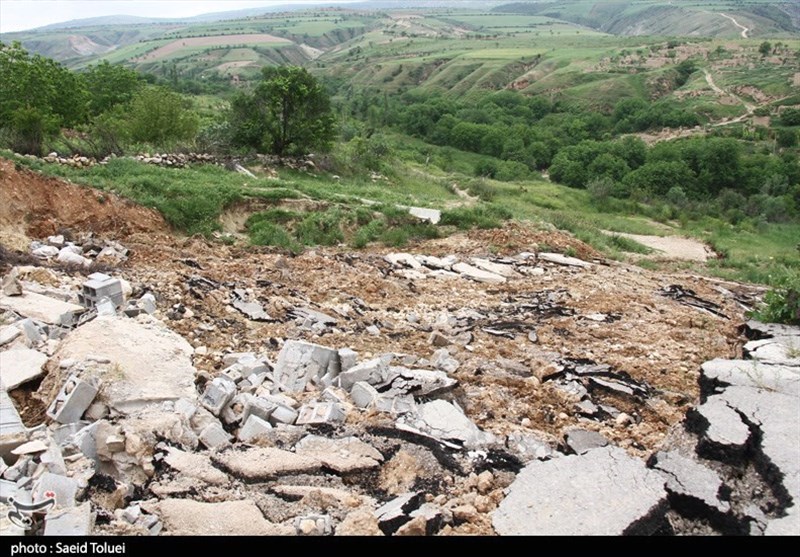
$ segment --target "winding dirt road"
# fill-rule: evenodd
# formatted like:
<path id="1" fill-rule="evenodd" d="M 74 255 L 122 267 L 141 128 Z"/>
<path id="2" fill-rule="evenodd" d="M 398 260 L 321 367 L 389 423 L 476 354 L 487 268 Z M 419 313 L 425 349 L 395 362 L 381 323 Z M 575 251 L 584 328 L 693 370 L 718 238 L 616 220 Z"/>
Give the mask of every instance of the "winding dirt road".
<path id="1" fill-rule="evenodd" d="M 718 14 L 728 19 L 737 27 L 741 29 L 741 37 L 747 39 L 750 29 L 738 23 L 736 19 L 723 13 Z"/>

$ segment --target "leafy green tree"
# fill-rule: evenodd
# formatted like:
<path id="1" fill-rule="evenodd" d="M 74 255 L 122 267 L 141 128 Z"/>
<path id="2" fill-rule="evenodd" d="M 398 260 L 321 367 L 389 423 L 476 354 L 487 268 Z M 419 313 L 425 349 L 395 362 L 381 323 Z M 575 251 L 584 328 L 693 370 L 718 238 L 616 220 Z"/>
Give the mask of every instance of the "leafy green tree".
<path id="1" fill-rule="evenodd" d="M 148 143 L 159 146 L 165 146 L 177 141 L 186 141 L 194 138 L 198 128 L 198 118 L 184 99 L 178 94 L 161 87 L 149 86 L 138 91 L 131 101 L 120 110 L 123 114 L 127 133 L 131 141 Z"/>
<path id="2" fill-rule="evenodd" d="M 767 41 L 763 41 L 759 46 L 758 50 L 762 57 L 765 57 L 771 53 L 772 47 L 771 43 Z"/>
<path id="3" fill-rule="evenodd" d="M 241 146 L 246 146 L 280 155 L 296 155 L 308 153 L 312 149 L 328 149 L 335 136 L 335 128 L 329 97 L 319 82 L 304 68 L 293 66 L 264 68 L 261 81 L 252 95 L 242 94 L 233 100 L 230 118 L 233 130 L 234 142 Z"/>
<path id="4" fill-rule="evenodd" d="M 94 116 L 105 112 L 117 105 L 129 102 L 143 83 L 138 74 L 134 71 L 119 65 L 112 65 L 106 61 L 92 66 L 83 74 L 89 97 L 89 112 Z"/>
<path id="5" fill-rule="evenodd" d="M 682 162 L 657 161 L 648 163 L 626 175 L 623 181 L 629 192 L 641 191 L 659 196 L 667 194 L 673 187 L 678 186 L 685 191 L 692 191 L 695 180 L 694 175 L 687 165 Z"/>

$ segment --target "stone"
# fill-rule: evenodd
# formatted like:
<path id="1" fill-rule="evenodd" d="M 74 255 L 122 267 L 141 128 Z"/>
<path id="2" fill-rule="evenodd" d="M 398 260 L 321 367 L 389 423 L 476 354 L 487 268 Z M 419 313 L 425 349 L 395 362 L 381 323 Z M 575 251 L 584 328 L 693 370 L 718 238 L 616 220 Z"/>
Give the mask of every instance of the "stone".
<path id="1" fill-rule="evenodd" d="M 25 292 L 22 296 L 11 296 L 0 295 L 0 309 L 12 311 L 23 316 L 28 317 L 40 322 L 54 325 L 71 324 L 74 316 L 85 311 L 83 306 L 62 301 L 55 298 L 32 292 Z"/>
<path id="2" fill-rule="evenodd" d="M 371 385 L 378 385 L 382 384 L 388 379 L 390 371 L 388 362 L 382 358 L 375 358 L 359 364 L 340 374 L 338 378 L 339 386 L 348 391 L 358 382 L 365 382 Z"/>
<path id="3" fill-rule="evenodd" d="M 75 375 L 71 375 L 64 383 L 61 389 L 46 411 L 48 417 L 62 424 L 77 422 L 92 403 L 99 390 L 99 381 L 94 377 L 89 380 L 80 379 Z"/>
<path id="4" fill-rule="evenodd" d="M 11 271 L 4 276 L 0 282 L 0 291 L 7 296 L 21 296 L 23 293 L 23 289 L 19 279 L 19 271 L 15 266 Z"/>
<path id="5" fill-rule="evenodd" d="M 730 504 L 720 499 L 720 491 L 724 484 L 719 475 L 714 471 L 695 460 L 685 457 L 674 451 L 667 452 L 661 451 L 654 456 L 651 467 L 663 473 L 666 480 L 666 488 L 669 492 L 698 501 L 704 505 L 721 513 L 727 513 L 730 509 Z"/>
<path id="6" fill-rule="evenodd" d="M 390 535 L 397 531 L 401 526 L 411 520 L 410 513 L 418 508 L 422 502 L 423 497 L 421 492 L 413 492 L 405 494 L 399 496 L 386 503 L 374 511 L 374 515 L 378 521 L 379 529 L 386 535 Z"/>
<path id="7" fill-rule="evenodd" d="M 458 258 L 452 255 L 441 258 L 433 256 L 419 255 L 415 258 L 423 265 L 430 268 L 448 271 L 451 269 L 454 264 L 458 263 Z"/>
<path id="8" fill-rule="evenodd" d="M 207 536 L 211 535 L 230 536 L 270 536 L 295 534 L 294 529 L 288 526 L 272 523 L 266 520 L 262 512 L 252 500 L 229 501 L 210 503 L 194 501 L 189 499 L 165 499 L 153 505 L 155 511 L 161 518 L 166 532 L 172 535 L 191 536 Z"/>
<path id="9" fill-rule="evenodd" d="M 442 508 L 435 504 L 431 503 L 423 503 L 420 507 L 409 514 L 412 520 L 421 523 L 420 526 L 422 526 L 420 535 L 431 536 L 440 530 L 444 523 L 444 513 Z"/>
<path id="10" fill-rule="evenodd" d="M 452 389 L 458 385 L 458 381 L 449 377 L 443 371 L 438 371 L 392 367 L 390 370 L 393 376 L 382 388 L 389 386 L 391 394 L 411 394 L 416 397 L 424 397 L 437 395 Z"/>
<path id="11" fill-rule="evenodd" d="M 87 536 L 91 534 L 94 526 L 95 515 L 91 510 L 91 503 L 87 502 L 78 506 L 59 510 L 51 511 L 45 516 L 45 524 L 44 535 L 64 537 L 69 536 Z"/>
<path id="12" fill-rule="evenodd" d="M 434 366 L 438 369 L 447 373 L 454 373 L 460 367 L 460 363 L 455 359 L 450 356 L 450 354 L 446 348 L 442 348 L 435 351 L 432 359 Z"/>
<path id="13" fill-rule="evenodd" d="M 313 435 L 308 435 L 301 440 L 294 446 L 296 454 L 310 457 L 319 461 L 327 468 L 331 469 L 340 474 L 369 469 L 378 467 L 383 460 L 382 454 L 370 445 L 354 437 L 350 437 L 335 439 Z"/>
<path id="14" fill-rule="evenodd" d="M 156 312 L 157 307 L 156 304 L 156 300 L 154 295 L 150 293 L 145 293 L 147 294 L 142 295 L 138 302 L 140 306 L 147 314 L 152 315 Z"/>
<path id="15" fill-rule="evenodd" d="M 55 493 L 55 497 L 56 501 L 55 508 L 67 508 L 76 506 L 76 497 L 80 488 L 77 480 L 61 475 L 45 472 L 34 482 L 33 493 L 33 497 L 35 501 L 40 501 L 45 499 L 45 493 L 50 492 Z"/>
<path id="16" fill-rule="evenodd" d="M 527 463 L 535 459 L 544 460 L 557 455 L 553 450 L 549 443 L 534 434 L 518 432 L 513 432 L 507 436 L 506 442 L 508 449 L 516 455 L 520 457 L 522 461 Z"/>
<path id="17" fill-rule="evenodd" d="M 740 415 L 726 403 L 722 397 L 713 396 L 690 412 L 688 419 L 698 424 L 693 429 L 699 429 L 705 442 L 710 443 L 715 449 L 739 451 L 743 450 L 750 437 L 750 429 L 741 419 Z"/>
<path id="18" fill-rule="evenodd" d="M 355 405 L 361 408 L 366 408 L 375 403 L 379 396 L 379 392 L 373 386 L 368 383 L 360 380 L 353 385 L 350 391 L 350 395 Z"/>
<path id="19" fill-rule="evenodd" d="M 630 456 L 621 448 L 610 446 L 587 451 L 584 455 L 574 455 L 547 461 L 534 461 L 526 466 L 507 489 L 507 496 L 492 515 L 492 524 L 499 535 L 645 535 L 654 533 L 662 524 L 667 507 L 664 480 L 657 472 L 647 469 L 641 460 Z"/>
<path id="20" fill-rule="evenodd" d="M 343 423 L 346 418 L 345 412 L 341 405 L 333 402 L 315 402 L 301 406 L 295 422 L 298 425 L 323 424 L 336 424 Z"/>
<path id="21" fill-rule="evenodd" d="M 574 429 L 567 432 L 565 436 L 566 443 L 574 453 L 581 455 L 592 449 L 600 447 L 605 447 L 610 442 L 604 436 L 596 432 L 582 429 Z"/>
<path id="22" fill-rule="evenodd" d="M 315 472 L 321 468 L 322 464 L 319 460 L 310 456 L 302 455 L 272 447 L 249 447 L 244 450 L 227 450 L 223 453 L 212 456 L 213 461 L 224 470 L 246 481 L 251 482 L 263 481 L 285 475 Z"/>
<path id="23" fill-rule="evenodd" d="M 450 345 L 451 341 L 446 337 L 440 333 L 435 331 L 430 334 L 428 341 L 431 345 L 438 347 L 444 347 Z"/>
<path id="24" fill-rule="evenodd" d="M 54 246 L 42 246 L 32 250 L 32 255 L 39 258 L 47 259 L 59 255 L 60 249 Z"/>
<path id="25" fill-rule="evenodd" d="M 379 336 L 380 334 L 380 329 L 375 325 L 371 325 L 365 328 L 365 332 L 373 336 Z"/>
<path id="26" fill-rule="evenodd" d="M 539 260 L 547 261 L 561 265 L 578 267 L 583 268 L 592 268 L 592 264 L 576 258 L 556 253 L 539 253 L 537 256 Z"/>
<path id="27" fill-rule="evenodd" d="M 217 449 L 225 447 L 229 445 L 232 439 L 232 437 L 227 433 L 219 422 L 212 422 L 205 427 L 199 434 L 199 441 L 206 447 L 212 449 Z"/>
<path id="28" fill-rule="evenodd" d="M 99 317 L 70 332 L 62 341 L 55 355 L 57 359 L 73 359 L 84 362 L 90 356 L 103 357 L 110 361 L 110 365 L 98 372 L 98 377 L 103 380 L 103 398 L 110 408 L 124 414 L 128 414 L 152 404 L 184 398 L 196 399 L 194 380 L 196 370 L 192 364 L 193 348 L 184 338 L 170 330 L 160 322 L 146 315 L 141 315 L 134 320 L 123 317 Z"/>
<path id="29" fill-rule="evenodd" d="M 585 416 L 592 417 L 598 413 L 599 409 L 593 402 L 587 399 L 581 401 L 575 405 L 575 409 L 581 414 Z"/>
<path id="30" fill-rule="evenodd" d="M 11 342 L 17 338 L 22 333 L 18 327 L 11 325 L 0 328 L 0 346 L 3 346 Z"/>
<path id="31" fill-rule="evenodd" d="M 242 442 L 250 443 L 266 435 L 272 428 L 270 423 L 254 414 L 251 414 L 240 429 L 237 436 Z"/>
<path id="32" fill-rule="evenodd" d="M 43 452 L 48 449 L 48 445 L 41 440 L 36 440 L 30 441 L 22 444 L 11 451 L 11 454 L 16 455 L 34 454 Z"/>
<path id="33" fill-rule="evenodd" d="M 196 453 L 186 452 L 174 447 L 167 447 L 164 461 L 172 468 L 181 473 L 181 475 L 198 479 L 210 485 L 227 485 L 230 481 L 227 475 L 213 466 L 208 456 Z"/>
<path id="34" fill-rule="evenodd" d="M 0 389 L 8 391 L 12 390 L 23 384 L 33 380 L 39 377 L 43 374 L 43 368 L 48 359 L 46 355 L 34 350 L 23 348 L 17 348 L 0 352 Z"/>
<path id="35" fill-rule="evenodd" d="M 416 260 L 414 256 L 408 253 L 389 253 L 384 258 L 385 260 L 393 265 L 398 267 L 403 266 L 415 269 L 421 269 L 422 265 Z"/>
<path id="36" fill-rule="evenodd" d="M 409 214 L 422 220 L 428 221 L 432 224 L 438 224 L 441 219 L 441 211 L 436 209 L 425 208 L 417 207 L 409 207 L 408 210 Z"/>
<path id="37" fill-rule="evenodd" d="M 363 507 L 361 507 L 348 513 L 342 521 L 338 524 L 334 536 L 382 536 L 384 535 L 379 526 L 377 519 L 371 510 Z"/>
<path id="38" fill-rule="evenodd" d="M 279 402 L 268 400 L 262 397 L 255 397 L 247 399 L 242 416 L 242 423 L 246 423 L 251 415 L 255 416 L 265 421 L 269 420 L 270 417 L 274 411 L 279 405 Z"/>
<path id="39" fill-rule="evenodd" d="M 375 401 L 375 408 L 382 412 L 386 412 L 397 415 L 410 413 L 416 411 L 416 405 L 413 396 L 388 396 L 381 393 Z"/>
<path id="40" fill-rule="evenodd" d="M 297 318 L 310 320 L 314 323 L 318 323 L 327 326 L 332 326 L 337 324 L 338 320 L 335 318 L 308 307 L 299 307 L 291 310 L 291 314 Z"/>
<path id="41" fill-rule="evenodd" d="M 213 379 L 207 386 L 199 402 L 215 416 L 219 416 L 224 408 L 230 403 L 236 393 L 236 384 L 231 380 L 221 376 Z"/>
<path id="42" fill-rule="evenodd" d="M 477 282 L 493 284 L 501 284 L 506 282 L 506 277 L 498 274 L 483 270 L 477 267 L 463 263 L 457 263 L 452 266 L 452 270 L 467 278 L 471 279 Z"/>
<path id="43" fill-rule="evenodd" d="M 513 265 L 493 262 L 487 259 L 475 258 L 471 258 L 471 264 L 483 270 L 508 278 L 513 278 L 520 277 L 520 275 L 515 269 Z"/>
<path id="44" fill-rule="evenodd" d="M 231 303 L 232 306 L 253 321 L 272 321 L 274 320 L 264 309 L 260 303 L 253 301 L 248 302 L 238 298 L 236 298 Z"/>
<path id="45" fill-rule="evenodd" d="M 323 346 L 294 340 L 287 340 L 281 350 L 279 354 L 274 373 L 274 381 L 284 390 L 290 392 L 302 392 L 310 380 L 319 381 L 325 376 L 336 377 L 340 370 L 338 351 Z"/>
<path id="46" fill-rule="evenodd" d="M 764 531 L 764 535 L 769 536 L 796 536 L 800 535 L 800 512 L 796 503 L 793 507 L 789 508 L 785 517 L 769 521 Z"/>

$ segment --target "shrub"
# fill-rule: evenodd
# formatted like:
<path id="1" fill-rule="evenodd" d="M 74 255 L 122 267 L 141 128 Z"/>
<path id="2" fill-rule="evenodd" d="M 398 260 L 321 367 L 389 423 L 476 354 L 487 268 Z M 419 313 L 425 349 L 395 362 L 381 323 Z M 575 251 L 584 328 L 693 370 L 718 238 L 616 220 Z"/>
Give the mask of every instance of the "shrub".
<path id="1" fill-rule="evenodd" d="M 773 288 L 765 294 L 763 305 L 760 309 L 752 313 L 753 317 L 764 322 L 800 325 L 800 272 L 795 271 L 785 275 L 777 280 Z"/>

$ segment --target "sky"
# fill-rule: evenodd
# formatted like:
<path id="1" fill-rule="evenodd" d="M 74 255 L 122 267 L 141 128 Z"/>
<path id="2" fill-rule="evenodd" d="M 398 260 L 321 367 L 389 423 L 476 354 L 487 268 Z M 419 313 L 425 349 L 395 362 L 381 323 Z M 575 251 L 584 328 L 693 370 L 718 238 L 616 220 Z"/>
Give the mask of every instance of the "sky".
<path id="1" fill-rule="evenodd" d="M 275 5 L 298 4 L 330 4 L 339 3 L 343 0 L 282 0 L 278 1 L 262 0 L 0 0 L 0 33 L 20 31 L 69 20 L 111 15 L 136 15 L 146 17 L 159 17 L 163 18 L 186 17 L 208 13 Z"/>

